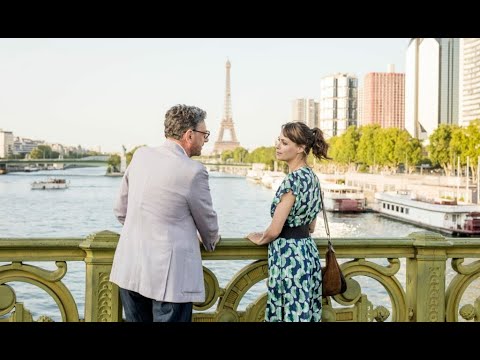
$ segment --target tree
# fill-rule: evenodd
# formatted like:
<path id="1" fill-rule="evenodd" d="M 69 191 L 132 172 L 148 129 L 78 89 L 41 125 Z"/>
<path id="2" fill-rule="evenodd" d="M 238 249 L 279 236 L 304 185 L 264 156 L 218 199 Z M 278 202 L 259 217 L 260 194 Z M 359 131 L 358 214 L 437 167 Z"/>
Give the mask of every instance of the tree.
<path id="1" fill-rule="evenodd" d="M 263 163 L 267 165 L 270 169 L 273 169 L 273 165 L 275 160 L 276 160 L 276 156 L 275 154 L 276 150 L 274 146 L 270 147 L 262 147 L 254 149 L 249 155 L 248 158 L 248 162 L 255 163 Z"/>
<path id="2" fill-rule="evenodd" d="M 407 150 L 408 158 L 408 172 L 411 173 L 411 171 L 415 169 L 415 166 L 421 162 L 423 158 L 423 149 L 422 144 L 420 140 L 415 138 L 411 138 L 408 144 Z"/>
<path id="3" fill-rule="evenodd" d="M 132 159 L 135 152 L 140 148 L 147 145 L 143 144 L 145 145 L 140 145 L 135 147 L 129 152 L 126 153 L 126 165 L 128 166 L 130 163 Z"/>
<path id="4" fill-rule="evenodd" d="M 120 164 L 121 160 L 119 155 L 115 154 L 113 155 L 111 155 L 107 162 L 108 164 L 107 172 L 119 172 L 120 170 Z"/>
<path id="5" fill-rule="evenodd" d="M 233 154 L 233 161 L 237 163 L 239 163 L 246 162 L 246 161 L 248 157 L 248 150 L 242 147 L 238 147 L 234 149 Z"/>
<path id="6" fill-rule="evenodd" d="M 337 154 L 338 161 L 345 164 L 349 164 L 356 161 L 358 144 L 359 142 L 360 134 L 355 126 L 349 126 L 346 132 L 341 135 L 340 140 L 340 147 L 338 155 Z"/>
<path id="7" fill-rule="evenodd" d="M 478 158 L 480 155 L 480 120 L 476 119 L 478 120 L 471 121 L 467 128 L 464 129 L 465 134 L 466 138 L 466 156 L 469 156 L 470 160 L 470 165 L 472 177 L 473 181 L 476 182 L 478 162 Z"/>
<path id="8" fill-rule="evenodd" d="M 108 164 L 107 173 L 113 172 L 120 172 L 121 164 L 121 156 L 117 154 L 112 154 L 114 155 L 111 155 L 107 162 Z M 141 145 L 134 147 L 130 152 L 125 153 L 126 160 L 127 167 L 130 163 L 136 150 L 146 145 Z"/>
<path id="9" fill-rule="evenodd" d="M 329 157 L 330 157 L 335 161 L 340 158 L 341 147 L 340 143 L 341 143 L 340 137 L 336 136 L 332 136 L 328 141 L 329 146 L 328 153 Z"/>
<path id="10" fill-rule="evenodd" d="M 365 164 L 369 166 L 374 166 L 378 164 L 376 156 L 375 133 L 380 130 L 380 126 L 376 124 L 372 125 L 366 125 L 359 128 L 360 139 L 359 140 L 357 150 L 357 161 Z"/>
<path id="11" fill-rule="evenodd" d="M 397 163 L 403 163 L 407 172 L 410 173 L 415 169 L 415 165 L 421 161 L 422 155 L 422 148 L 420 140 L 412 138 L 412 136 L 405 130 L 398 130 L 397 137 L 394 150 Z"/>
<path id="12" fill-rule="evenodd" d="M 230 159 L 233 159 L 233 151 L 231 150 L 226 150 L 221 153 L 221 158 L 222 162 L 226 162 Z"/>
<path id="13" fill-rule="evenodd" d="M 454 126 L 445 124 L 441 124 L 429 137 L 429 144 L 427 148 L 428 153 L 433 165 L 440 165 L 448 176 L 452 170 L 452 166 L 455 162 L 455 158 L 459 153 L 459 148 L 453 149 L 451 147 L 453 133 L 459 129 L 457 126 Z"/>
<path id="14" fill-rule="evenodd" d="M 458 159 L 457 161 L 453 160 L 458 157 L 460 158 L 460 165 L 462 166 L 466 165 L 467 149 L 467 139 L 465 129 L 461 128 L 458 126 L 452 125 L 452 132 L 449 151 L 450 157 L 452 160 L 452 165 L 454 161 L 458 164 Z"/>
<path id="15" fill-rule="evenodd" d="M 360 135 L 356 127 L 351 125 L 342 135 L 333 137 L 329 139 L 329 145 L 328 156 L 332 158 L 335 163 L 335 170 L 337 170 L 337 166 L 338 164 L 342 172 L 348 169 L 352 163 L 356 162 L 357 156 L 357 151 Z"/>
<path id="16" fill-rule="evenodd" d="M 33 159 L 51 159 L 52 157 L 52 150 L 50 146 L 46 145 L 38 145 L 37 147 L 30 152 L 30 158 Z"/>
<path id="17" fill-rule="evenodd" d="M 26 153 L 19 153 L 17 154 L 10 154 L 5 158 L 10 159 L 24 159 L 26 155 Z"/>
<path id="18" fill-rule="evenodd" d="M 376 149 L 375 156 L 377 163 L 384 166 L 389 170 L 394 170 L 395 171 L 399 163 L 399 160 L 395 158 L 395 153 L 394 153 L 398 129 L 396 128 L 380 128 L 375 132 L 374 139 L 374 145 Z"/>

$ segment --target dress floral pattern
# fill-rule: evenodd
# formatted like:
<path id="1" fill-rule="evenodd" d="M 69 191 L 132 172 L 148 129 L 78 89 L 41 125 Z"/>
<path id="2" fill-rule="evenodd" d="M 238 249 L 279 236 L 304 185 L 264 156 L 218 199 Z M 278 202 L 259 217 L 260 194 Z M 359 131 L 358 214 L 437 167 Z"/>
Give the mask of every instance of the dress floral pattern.
<path id="1" fill-rule="evenodd" d="M 321 264 L 319 254 L 314 240 L 310 237 L 299 239 L 278 238 L 268 245 L 268 266 L 269 270 L 268 287 L 268 298 L 265 316 L 265 320 L 269 322 L 316 322 L 321 321 L 322 299 L 322 293 Z M 273 215 L 282 195 L 290 191 L 297 197 L 284 226 L 294 227 L 309 224 L 316 218 L 322 206 L 320 198 L 320 184 L 318 178 L 309 167 L 303 167 L 288 174 L 275 194 L 271 207 L 271 217 Z"/>

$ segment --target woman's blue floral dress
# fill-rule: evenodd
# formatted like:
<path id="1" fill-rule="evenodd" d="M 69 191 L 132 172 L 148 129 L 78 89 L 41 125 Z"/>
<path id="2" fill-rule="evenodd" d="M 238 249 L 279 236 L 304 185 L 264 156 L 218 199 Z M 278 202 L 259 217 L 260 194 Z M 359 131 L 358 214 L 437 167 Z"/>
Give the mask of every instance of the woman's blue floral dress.
<path id="1" fill-rule="evenodd" d="M 311 236 L 301 239 L 294 239 L 278 238 L 268 245 L 268 266 L 269 270 L 268 287 L 268 297 L 265 318 L 267 322 L 321 322 L 322 298 L 321 264 L 318 250 Z M 303 167 L 288 174 L 275 194 L 271 207 L 271 213 L 272 217 L 283 194 L 290 191 L 297 197 L 284 226 L 294 227 L 309 224 L 316 218 L 322 206 L 320 198 L 320 184 L 317 177 L 309 167 Z"/>

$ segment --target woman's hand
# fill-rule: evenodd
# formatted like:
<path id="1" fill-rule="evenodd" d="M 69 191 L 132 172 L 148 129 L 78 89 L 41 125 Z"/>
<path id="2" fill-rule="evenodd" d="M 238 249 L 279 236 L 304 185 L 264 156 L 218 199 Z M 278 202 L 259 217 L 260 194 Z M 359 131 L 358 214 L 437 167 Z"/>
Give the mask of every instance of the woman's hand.
<path id="1" fill-rule="evenodd" d="M 258 245 L 259 243 L 260 245 L 260 241 L 263 236 L 263 232 L 253 232 L 249 234 L 245 237 L 254 243 Z"/>

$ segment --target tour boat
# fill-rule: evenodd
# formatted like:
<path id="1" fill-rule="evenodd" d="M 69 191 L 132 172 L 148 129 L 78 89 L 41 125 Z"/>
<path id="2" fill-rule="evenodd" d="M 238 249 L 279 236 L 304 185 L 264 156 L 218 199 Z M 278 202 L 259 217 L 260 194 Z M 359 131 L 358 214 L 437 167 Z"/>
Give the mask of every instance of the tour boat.
<path id="1" fill-rule="evenodd" d="M 416 195 L 408 191 L 399 191 L 395 192 L 379 192 L 375 193 L 376 205 L 376 210 L 382 215 L 395 219 L 410 223 L 447 234 L 456 236 L 467 235 L 480 235 L 480 206 L 475 204 L 457 204 L 456 200 L 439 199 L 426 201 L 426 199 L 419 200 Z"/>
<path id="2" fill-rule="evenodd" d="M 42 181 L 36 181 L 31 184 L 31 188 L 32 190 L 39 189 L 43 190 L 50 189 L 64 189 L 68 188 L 68 182 L 64 179 L 58 179 L 52 178 L 54 179 L 50 179 Z"/>
<path id="3" fill-rule="evenodd" d="M 337 212 L 361 212 L 365 211 L 366 202 L 364 193 L 361 188 L 329 182 L 320 182 L 322 192 L 323 191 L 324 204 L 326 211 Z"/>

